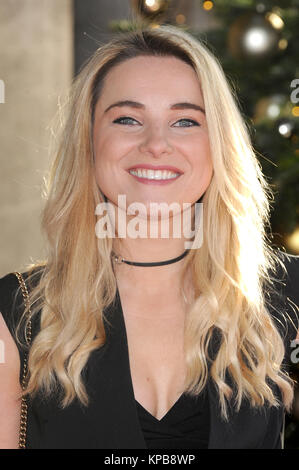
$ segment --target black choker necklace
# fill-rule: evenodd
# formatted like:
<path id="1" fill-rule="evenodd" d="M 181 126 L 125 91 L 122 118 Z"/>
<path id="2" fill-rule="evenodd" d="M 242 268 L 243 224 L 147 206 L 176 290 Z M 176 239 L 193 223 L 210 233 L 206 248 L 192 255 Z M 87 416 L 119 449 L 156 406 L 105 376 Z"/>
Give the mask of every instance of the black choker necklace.
<path id="1" fill-rule="evenodd" d="M 128 261 L 124 259 L 119 255 L 116 255 L 116 254 L 112 252 L 112 257 L 115 262 L 119 264 L 124 263 L 129 264 L 127 265 L 142 266 L 146 266 L 144 267 L 151 266 L 158 266 L 170 264 L 174 263 L 180 260 L 186 256 L 189 251 L 189 249 L 187 249 L 179 256 L 175 258 L 168 260 L 160 262 L 144 262 L 146 263 Z"/>

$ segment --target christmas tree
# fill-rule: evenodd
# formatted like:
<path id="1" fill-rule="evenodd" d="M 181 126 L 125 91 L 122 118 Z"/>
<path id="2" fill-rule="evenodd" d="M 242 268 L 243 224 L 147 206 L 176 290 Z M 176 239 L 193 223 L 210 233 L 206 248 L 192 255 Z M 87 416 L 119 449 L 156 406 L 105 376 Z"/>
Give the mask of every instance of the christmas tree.
<path id="1" fill-rule="evenodd" d="M 238 99 L 240 109 L 251 135 L 252 142 L 264 173 L 274 192 L 275 200 L 271 202 L 271 237 L 273 245 L 285 248 L 288 253 L 299 254 L 299 71 L 297 47 L 299 43 L 299 0 L 284 0 L 276 4 L 267 0 L 259 2 L 248 0 L 237 0 L 200 1 L 202 9 L 211 14 L 216 20 L 217 26 L 204 32 L 188 27 L 184 13 L 184 2 L 165 0 L 131 0 L 132 11 L 137 15 L 132 22 L 127 19 L 118 22 L 112 21 L 110 27 L 114 32 L 135 29 L 137 22 L 147 23 L 154 27 L 160 24 L 173 24 L 185 30 L 203 42 L 219 60 L 230 83 Z M 299 448 L 299 417 L 294 414 L 286 415 L 285 448 Z M 290 375 L 299 382 L 299 367 L 293 364 Z M 295 394 L 294 409 L 298 408 L 299 391 L 296 387 Z"/>

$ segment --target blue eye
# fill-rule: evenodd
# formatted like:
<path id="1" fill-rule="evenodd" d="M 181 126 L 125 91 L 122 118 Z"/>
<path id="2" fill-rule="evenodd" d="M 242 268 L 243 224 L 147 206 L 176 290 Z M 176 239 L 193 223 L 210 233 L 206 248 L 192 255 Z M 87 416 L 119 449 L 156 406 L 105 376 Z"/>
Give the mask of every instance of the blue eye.
<path id="1" fill-rule="evenodd" d="M 195 121 L 191 119 L 182 119 L 177 122 L 179 123 L 183 122 L 188 123 L 192 125 L 188 125 L 178 126 L 179 127 L 192 127 L 193 125 L 197 126 L 201 125 L 199 124 Z"/>
<path id="2" fill-rule="evenodd" d="M 127 121 L 131 121 L 138 122 L 134 119 L 129 117 L 121 117 L 113 121 L 113 123 L 122 124 L 133 125 Z"/>
<path id="3" fill-rule="evenodd" d="M 123 116 L 123 117 L 118 118 L 112 122 L 114 123 L 124 125 L 130 125 L 128 126 L 134 125 L 134 122 L 140 124 L 136 120 L 132 118 L 127 116 Z M 191 119 L 181 119 L 175 124 L 180 123 L 187 123 L 187 125 L 180 125 L 175 127 L 191 127 L 195 125 L 196 126 L 200 126 L 200 124 L 195 121 Z"/>

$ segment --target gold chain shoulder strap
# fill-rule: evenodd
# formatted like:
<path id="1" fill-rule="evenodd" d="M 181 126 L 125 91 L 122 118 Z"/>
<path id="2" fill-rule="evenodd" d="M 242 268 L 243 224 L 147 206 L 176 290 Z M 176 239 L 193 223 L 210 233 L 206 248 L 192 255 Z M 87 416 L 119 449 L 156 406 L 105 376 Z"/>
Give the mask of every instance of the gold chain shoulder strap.
<path id="1" fill-rule="evenodd" d="M 20 430 L 19 433 L 19 449 L 26 449 L 27 425 L 27 420 L 28 406 L 27 401 L 24 395 L 21 400 Z M 22 293 L 25 307 L 28 305 L 28 300 L 29 296 L 27 288 L 22 274 L 18 272 L 14 272 L 14 273 L 18 279 Z M 28 353 L 25 352 L 21 386 L 23 391 L 25 389 L 27 384 L 28 364 Z M 28 320 L 27 327 L 25 332 L 25 336 L 26 340 L 29 345 L 31 344 L 32 335 L 31 320 L 31 311 L 29 306 L 28 315 Z"/>

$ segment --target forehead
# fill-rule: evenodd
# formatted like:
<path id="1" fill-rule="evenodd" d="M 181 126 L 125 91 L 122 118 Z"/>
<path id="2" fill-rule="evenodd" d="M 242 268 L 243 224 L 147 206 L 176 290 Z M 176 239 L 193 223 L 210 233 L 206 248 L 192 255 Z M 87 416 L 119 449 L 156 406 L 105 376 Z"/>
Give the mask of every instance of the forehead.
<path id="1" fill-rule="evenodd" d="M 107 74 L 104 81 L 101 95 L 98 103 L 108 104 L 112 99 L 119 98 L 135 98 L 145 96 L 152 97 L 160 95 L 171 98 L 171 96 L 180 99 L 196 99 L 203 103 L 200 84 L 198 77 L 194 69 L 190 65 L 175 57 L 169 56 L 164 57 L 146 56 L 135 57 L 128 59 L 112 68 Z"/>

